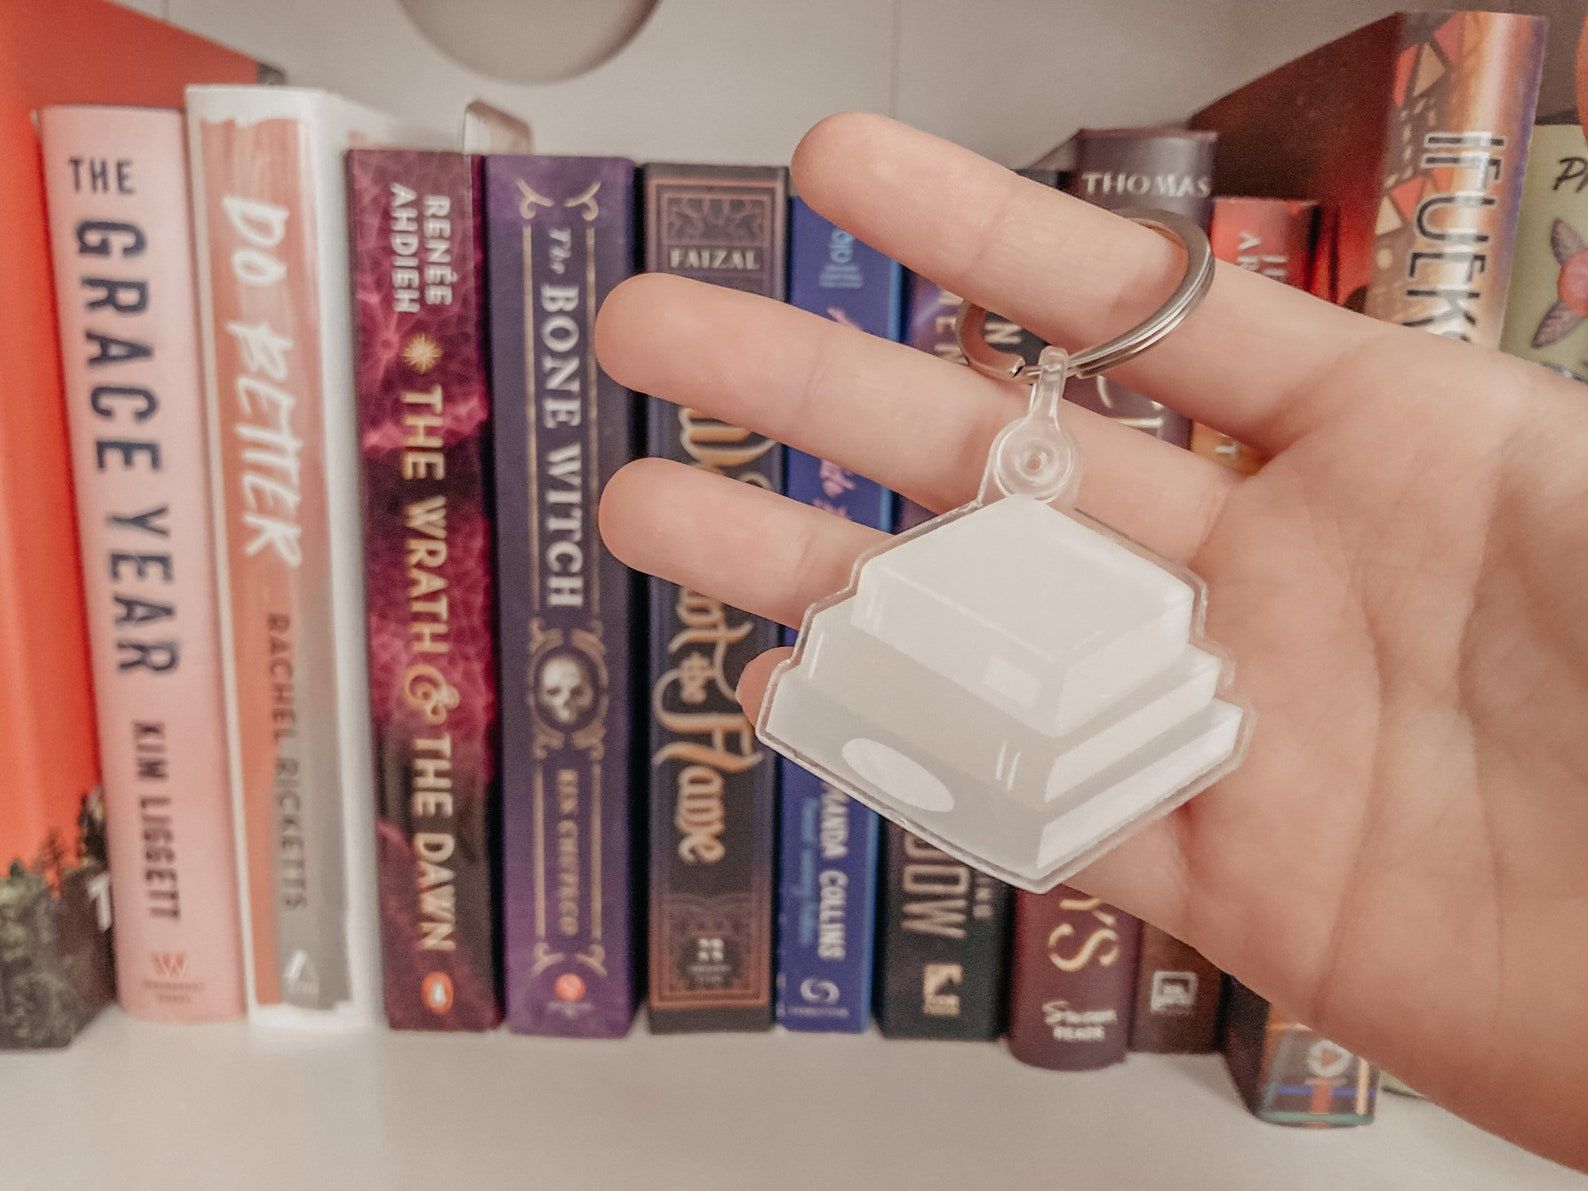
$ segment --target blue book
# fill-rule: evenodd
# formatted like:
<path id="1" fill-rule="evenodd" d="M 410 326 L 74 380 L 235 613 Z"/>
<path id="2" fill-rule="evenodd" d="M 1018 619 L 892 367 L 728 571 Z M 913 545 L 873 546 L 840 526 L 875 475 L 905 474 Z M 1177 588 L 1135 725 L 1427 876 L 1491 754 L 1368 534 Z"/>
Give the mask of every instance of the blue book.
<path id="1" fill-rule="evenodd" d="M 872 994 L 880 821 L 873 812 L 831 788 L 797 763 L 781 758 L 779 915 L 776 1013 L 779 1024 L 794 1030 L 859 1033 L 868 1026 Z M 791 206 L 789 300 L 794 305 L 886 339 L 897 338 L 902 300 L 902 274 L 899 265 L 832 224 L 796 198 Z M 894 495 L 875 482 L 791 448 L 785 458 L 785 494 L 879 530 L 892 528 Z"/>

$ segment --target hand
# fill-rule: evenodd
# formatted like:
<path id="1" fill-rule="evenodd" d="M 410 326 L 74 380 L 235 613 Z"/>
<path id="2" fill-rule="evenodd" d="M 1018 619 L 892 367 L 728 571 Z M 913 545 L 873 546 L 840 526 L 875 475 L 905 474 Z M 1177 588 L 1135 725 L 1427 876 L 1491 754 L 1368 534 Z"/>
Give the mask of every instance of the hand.
<path id="1" fill-rule="evenodd" d="M 1089 867 L 1072 883 L 1172 932 L 1273 1002 L 1479 1124 L 1561 1161 L 1588 1167 L 1588 583 L 1588 391 L 1526 362 L 1358 316 L 1251 273 L 1222 265 L 1210 296 L 1176 333 L 1116 375 L 1134 387 L 1273 456 L 1251 479 L 1075 407 L 1065 412 L 1083 461 L 1082 508 L 1204 577 L 1209 589 L 1208 635 L 1233 651 L 1239 688 L 1257 708 L 1256 737 L 1240 770 Z M 629 280 L 607 299 L 596 334 L 602 364 L 625 385 L 753 429 L 874 478 L 936 511 L 973 497 L 993 434 L 1024 410 L 1025 391 L 766 299 L 655 274 Z M 875 116 L 840 115 L 807 134 L 793 160 L 799 193 L 826 217 L 922 274 L 1066 347 L 1096 343 L 1145 316 L 1180 277 L 1179 252 L 1156 234 L 1019 177 L 967 151 Z M 611 550 L 630 564 L 788 624 L 847 581 L 852 559 L 880 534 L 779 496 L 669 461 L 641 460 L 620 471 L 606 490 L 600 525 Z M 753 718 L 774 656 L 748 668 L 740 692 Z"/>

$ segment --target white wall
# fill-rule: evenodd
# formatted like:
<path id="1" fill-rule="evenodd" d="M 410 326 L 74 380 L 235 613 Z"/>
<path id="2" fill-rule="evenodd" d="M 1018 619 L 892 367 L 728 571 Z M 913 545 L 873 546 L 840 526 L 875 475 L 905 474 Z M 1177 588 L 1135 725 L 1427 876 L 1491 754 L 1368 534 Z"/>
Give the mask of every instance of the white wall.
<path id="1" fill-rule="evenodd" d="M 531 119 L 544 152 L 617 152 L 643 159 L 782 161 L 806 127 L 828 112 L 852 107 L 887 112 L 1013 164 L 1026 162 L 1082 124 L 1105 125 L 1172 119 L 1280 61 L 1399 6 L 1393 0 L 663 0 L 652 19 L 617 57 L 583 77 L 548 86 L 515 86 L 478 78 L 427 43 L 395 0 L 135 0 L 135 5 L 273 61 L 296 83 L 333 87 L 364 100 L 450 126 L 468 99 L 480 96 Z M 558 0 L 512 0 L 521 11 Z"/>

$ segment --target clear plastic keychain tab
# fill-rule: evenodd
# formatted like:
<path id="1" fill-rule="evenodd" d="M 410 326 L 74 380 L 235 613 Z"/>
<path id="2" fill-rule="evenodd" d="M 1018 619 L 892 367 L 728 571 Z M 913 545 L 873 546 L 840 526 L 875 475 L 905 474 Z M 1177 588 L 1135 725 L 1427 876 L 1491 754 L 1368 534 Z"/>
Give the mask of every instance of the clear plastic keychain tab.
<path id="1" fill-rule="evenodd" d="M 793 655 L 772 676 L 757 728 L 763 742 L 942 850 L 1019 888 L 1043 892 L 1236 768 L 1243 756 L 1254 715 L 1231 691 L 1232 663 L 1202 632 L 1207 591 L 1198 577 L 1075 508 L 1080 462 L 1059 421 L 1060 400 L 1068 377 L 1095 374 L 1162 338 L 1197 303 L 1211 278 L 1211 256 L 1198 263 L 1196 229 L 1156 211 L 1132 216 L 1182 240 L 1189 254 L 1187 280 L 1152 321 L 1080 358 L 1046 347 L 1036 365 L 1005 365 L 966 343 L 971 362 L 1032 378 L 1029 410 L 995 438 L 977 499 L 883 543 L 857 560 L 848 587 L 807 610 Z"/>

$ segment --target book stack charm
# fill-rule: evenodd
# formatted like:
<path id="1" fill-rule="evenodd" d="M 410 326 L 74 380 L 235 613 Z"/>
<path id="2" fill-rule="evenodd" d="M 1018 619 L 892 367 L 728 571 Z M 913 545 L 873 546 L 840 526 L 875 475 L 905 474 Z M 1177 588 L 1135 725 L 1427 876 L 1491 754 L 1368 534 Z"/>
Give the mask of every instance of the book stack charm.
<path id="1" fill-rule="evenodd" d="M 1231 661 L 1202 634 L 1206 592 L 1199 578 L 1075 508 L 1080 463 L 1058 417 L 1065 380 L 1096 375 L 1136 355 L 1168 335 L 1206 294 L 1214 269 L 1206 237 L 1192 222 L 1167 212 L 1122 213 L 1183 243 L 1187 272 L 1175 292 L 1142 326 L 1077 356 L 1046 347 L 1035 365 L 990 349 L 978 334 L 985 312 L 970 306 L 961 311 L 960 340 L 973 367 L 1002 377 L 1032 380 L 1029 410 L 996 437 L 977 499 L 890 540 L 858 560 L 847 588 L 807 610 L 794 653 L 773 675 L 757 728 L 762 741 L 947 852 L 1020 888 L 1040 892 L 1051 888 L 1154 818 L 1167 813 L 1235 768 L 1250 734 L 1253 713 L 1230 693 Z"/>

